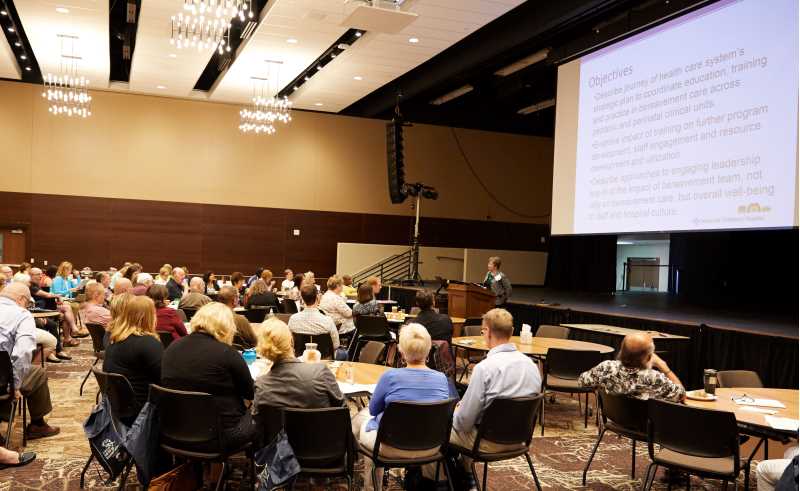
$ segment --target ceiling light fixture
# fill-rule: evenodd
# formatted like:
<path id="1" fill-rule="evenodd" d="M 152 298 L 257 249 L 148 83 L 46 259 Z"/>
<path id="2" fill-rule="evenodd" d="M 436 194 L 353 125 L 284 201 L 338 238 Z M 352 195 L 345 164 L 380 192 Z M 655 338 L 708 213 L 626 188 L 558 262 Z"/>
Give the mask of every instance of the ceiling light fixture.
<path id="1" fill-rule="evenodd" d="M 321 102 L 316 102 L 314 105 L 318 107 L 324 106 L 323 105 L 323 103 Z"/>
<path id="2" fill-rule="evenodd" d="M 286 40 L 287 43 L 292 44 L 297 44 L 298 42 L 298 40 L 294 38 L 290 38 Z"/>
<path id="3" fill-rule="evenodd" d="M 197 18 L 212 18 L 223 19 L 227 21 L 237 15 L 242 22 L 247 18 L 253 19 L 254 15 L 252 4 L 252 0 L 184 0 L 183 10 L 189 16 Z"/>
<path id="4" fill-rule="evenodd" d="M 26 66 L 25 69 L 26 71 L 30 71 L 33 69 L 29 66 Z"/>
<path id="5" fill-rule="evenodd" d="M 7 30 L 9 32 L 13 32 L 11 33 L 15 32 L 15 29 L 12 27 L 8 27 Z"/>
<path id="6" fill-rule="evenodd" d="M 354 76 L 353 79 L 359 81 L 363 80 L 363 77 L 361 76 Z"/>
<path id="7" fill-rule="evenodd" d="M 474 90 L 474 86 L 468 84 L 461 87 L 430 101 L 430 104 L 435 105 L 441 105 L 459 97 Z"/>
<path id="8" fill-rule="evenodd" d="M 13 44 L 17 47 L 21 47 L 22 45 L 23 44 L 19 41 L 17 41 Z"/>
<path id="9" fill-rule="evenodd" d="M 25 60 L 27 59 L 27 55 L 23 54 L 20 57 L 20 59 Z"/>
<path id="10" fill-rule="evenodd" d="M 534 53 L 494 72 L 495 75 L 502 76 L 507 76 L 512 74 L 527 67 L 545 60 L 549 56 L 550 50 L 549 48 L 545 48 Z"/>
<path id="11" fill-rule="evenodd" d="M 555 99 L 550 99 L 519 109 L 517 112 L 518 114 L 523 115 L 527 115 L 556 105 Z"/>
<path id="12" fill-rule="evenodd" d="M 158 89 L 162 89 L 162 90 L 167 88 L 166 86 L 162 85 L 157 85 L 156 88 Z"/>
<path id="13" fill-rule="evenodd" d="M 5 16 L 9 15 L 8 14 L 6 10 L 0 10 L 0 15 Z"/>
<path id="14" fill-rule="evenodd" d="M 45 89 L 42 93 L 42 97 L 48 101 L 49 105 L 48 110 L 51 114 L 81 117 L 86 118 L 91 115 L 90 105 L 92 98 L 88 92 L 89 80 L 82 76 L 78 76 L 78 64 L 82 58 L 75 55 L 75 45 L 78 40 L 77 36 L 58 34 L 61 47 L 61 58 L 59 64 L 59 70 L 57 74 L 48 73 L 44 80 Z M 65 44 L 69 44 L 69 49 L 65 49 Z M 30 66 L 25 69 L 31 71 Z"/>
<path id="15" fill-rule="evenodd" d="M 197 18 L 188 15 L 186 16 L 181 12 L 171 18 L 171 31 L 170 44 L 180 49 L 197 46 L 198 52 L 208 48 L 215 47 L 221 55 L 226 51 L 231 52 L 230 39 L 230 30 L 231 24 L 229 20 L 217 18 L 212 19 L 201 16 Z"/>
<path id="16" fill-rule="evenodd" d="M 68 14 L 70 12 L 69 9 L 68 9 L 64 7 L 56 7 L 55 10 L 58 13 L 64 14 Z"/>
<path id="17" fill-rule="evenodd" d="M 419 42 L 419 39 L 415 37 L 412 37 L 408 39 L 409 44 L 410 43 L 415 44 Z"/>
<path id="18" fill-rule="evenodd" d="M 276 132 L 275 123 L 279 122 L 287 125 L 292 119 L 291 115 L 292 103 L 286 96 L 281 97 L 276 94 L 282 62 L 278 61 L 268 60 L 267 77 L 251 77 L 253 92 L 250 104 L 240 110 L 240 119 L 239 130 L 244 133 L 266 134 L 271 135 Z"/>

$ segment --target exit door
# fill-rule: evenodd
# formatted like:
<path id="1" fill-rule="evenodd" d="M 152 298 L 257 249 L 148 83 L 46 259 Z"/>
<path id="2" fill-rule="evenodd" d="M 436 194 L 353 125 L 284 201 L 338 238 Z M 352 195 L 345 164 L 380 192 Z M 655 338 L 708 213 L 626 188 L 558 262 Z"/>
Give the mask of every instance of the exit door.
<path id="1" fill-rule="evenodd" d="M 26 251 L 26 235 L 24 230 L 20 229 L 3 229 L 0 238 L 0 263 L 9 264 L 19 264 L 25 261 L 27 256 Z"/>

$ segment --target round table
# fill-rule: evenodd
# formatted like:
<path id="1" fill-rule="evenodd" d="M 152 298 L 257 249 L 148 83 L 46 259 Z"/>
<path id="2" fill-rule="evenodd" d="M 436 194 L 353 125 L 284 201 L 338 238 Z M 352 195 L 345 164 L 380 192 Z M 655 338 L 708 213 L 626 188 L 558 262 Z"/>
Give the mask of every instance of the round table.
<path id="1" fill-rule="evenodd" d="M 33 312 L 31 313 L 34 318 L 45 318 L 58 317 L 61 313 L 57 311 L 49 311 L 47 312 Z"/>
<path id="2" fill-rule="evenodd" d="M 552 348 L 571 350 L 594 351 L 598 351 L 602 354 L 608 354 L 613 353 L 614 348 L 605 345 L 575 340 L 534 337 L 532 344 L 520 344 L 520 336 L 515 336 L 510 339 L 520 352 L 527 355 L 541 357 L 546 357 L 548 350 Z M 453 337 L 452 345 L 464 349 L 478 351 L 489 351 L 483 336 Z"/>
<path id="3" fill-rule="evenodd" d="M 745 408 L 754 406 L 738 405 L 731 398 L 740 397 L 744 394 L 756 399 L 770 399 L 777 400 L 784 404 L 786 408 L 763 408 L 777 411 L 773 416 L 798 420 L 798 390 L 790 389 L 758 388 L 716 388 L 717 399 L 713 401 L 700 401 L 687 398 L 684 403 L 689 406 L 733 412 L 739 424 L 751 428 L 765 430 L 770 433 L 782 433 L 796 437 L 797 432 L 782 430 L 777 430 L 771 427 L 765 418 L 766 414 L 750 411 Z"/>
<path id="4" fill-rule="evenodd" d="M 345 381 L 345 372 L 344 367 L 349 365 L 354 368 L 354 383 L 359 384 L 372 385 L 377 383 L 381 375 L 392 368 L 387 366 L 365 363 L 347 361 L 349 362 L 342 362 L 336 373 L 337 380 L 344 382 Z"/>

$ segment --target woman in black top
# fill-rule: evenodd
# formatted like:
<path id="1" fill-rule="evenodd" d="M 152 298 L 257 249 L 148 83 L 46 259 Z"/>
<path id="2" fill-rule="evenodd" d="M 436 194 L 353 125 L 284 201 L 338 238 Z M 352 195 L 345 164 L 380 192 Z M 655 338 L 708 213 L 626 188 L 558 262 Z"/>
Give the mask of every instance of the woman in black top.
<path id="1" fill-rule="evenodd" d="M 203 279 L 205 286 L 205 295 L 212 295 L 218 293 L 220 289 L 220 285 L 216 278 L 215 274 L 209 271 L 203 275 Z"/>
<path id="2" fill-rule="evenodd" d="M 248 298 L 245 307 L 250 308 L 254 306 L 265 307 L 272 307 L 276 313 L 279 310 L 277 296 L 269 290 L 266 282 L 260 279 L 254 283 L 250 289 Z"/>
<path id="3" fill-rule="evenodd" d="M 131 384 L 137 404 L 141 406 L 147 401 L 149 384 L 160 384 L 163 348 L 155 330 L 156 324 L 155 307 L 153 301 L 145 296 L 133 296 L 112 321 L 109 336 L 109 344 L 106 348 L 103 366 L 104 372 L 119 374 L 125 376 Z M 133 421 L 122 421 L 130 425 Z"/>
<path id="4" fill-rule="evenodd" d="M 236 331 L 232 310 L 222 303 L 214 302 L 201 307 L 193 317 L 191 323 L 192 334 L 172 343 L 164 354 L 161 373 L 163 386 L 178 390 L 204 392 L 214 396 L 222 428 L 223 447 L 227 450 L 232 450 L 252 440 L 256 433 L 250 414 L 243 401 L 253 399 L 254 393 L 252 376 L 241 354 L 230 346 Z M 197 451 L 207 450 L 198 446 Z"/>

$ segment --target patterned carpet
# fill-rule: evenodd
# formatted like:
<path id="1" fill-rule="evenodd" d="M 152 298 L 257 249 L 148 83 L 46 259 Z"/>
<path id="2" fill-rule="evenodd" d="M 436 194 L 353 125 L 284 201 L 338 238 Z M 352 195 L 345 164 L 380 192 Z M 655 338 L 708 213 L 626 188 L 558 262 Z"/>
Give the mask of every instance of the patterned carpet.
<path id="1" fill-rule="evenodd" d="M 576 489 L 609 490 L 638 490 L 649 460 L 645 443 L 637 445 L 637 479 L 630 479 L 630 441 L 607 433 L 592 464 L 585 489 L 581 484 L 582 470 L 596 440 L 597 429 L 590 419 L 588 430 L 583 428 L 583 417 L 578 414 L 577 400 L 560 395 L 555 402 L 547 405 L 545 437 L 541 437 L 537 426 L 531 455 L 542 487 L 549 490 Z M 89 413 L 94 402 L 97 386 L 92 376 L 87 383 L 83 395 L 79 396 L 79 385 L 94 359 L 90 339 L 84 339 L 80 346 L 69 350 L 74 359 L 70 362 L 47 365 L 54 408 L 47 422 L 61 427 L 61 434 L 52 438 L 30 441 L 26 449 L 37 453 L 37 460 L 24 468 L 0 470 L 0 491 L 51 490 L 79 490 L 79 476 L 89 454 L 88 444 L 83 434 L 82 423 Z M 488 489 L 508 491 L 533 489 L 534 485 L 527 464 L 523 458 L 491 464 L 488 479 Z M 346 485 L 318 480 L 312 482 L 302 479 L 295 488 L 303 490 L 346 489 Z M 114 489 L 105 486 L 98 467 L 92 467 L 87 474 L 86 488 L 91 489 Z M 720 489 L 719 482 L 694 478 L 692 484 L 693 489 Z M 21 443 L 21 427 L 17 423 L 10 448 L 18 450 Z M 362 489 L 361 473 L 362 463 L 358 462 L 356 474 L 356 489 Z M 397 479 L 391 479 L 389 489 L 401 489 Z M 666 483 L 657 481 L 652 489 L 666 489 Z M 128 489 L 138 489 L 134 479 L 130 477 Z M 238 488 L 238 482 L 233 478 L 230 488 Z M 756 486 L 753 477 L 752 490 Z"/>

